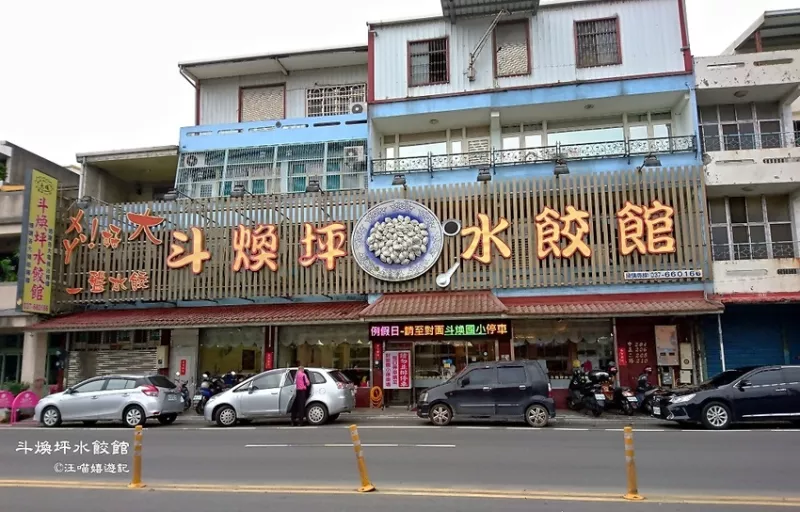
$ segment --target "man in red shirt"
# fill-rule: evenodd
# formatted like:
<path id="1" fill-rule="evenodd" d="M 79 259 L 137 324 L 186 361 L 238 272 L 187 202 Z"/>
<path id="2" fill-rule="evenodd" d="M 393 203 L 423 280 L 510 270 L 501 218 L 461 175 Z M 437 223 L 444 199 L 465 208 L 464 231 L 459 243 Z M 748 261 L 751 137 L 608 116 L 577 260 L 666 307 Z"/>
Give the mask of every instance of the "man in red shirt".
<path id="1" fill-rule="evenodd" d="M 292 425 L 302 425 L 303 419 L 305 415 L 305 407 L 308 397 L 308 393 L 310 385 L 310 381 L 302 365 L 299 365 L 295 377 L 296 394 L 292 410 Z"/>

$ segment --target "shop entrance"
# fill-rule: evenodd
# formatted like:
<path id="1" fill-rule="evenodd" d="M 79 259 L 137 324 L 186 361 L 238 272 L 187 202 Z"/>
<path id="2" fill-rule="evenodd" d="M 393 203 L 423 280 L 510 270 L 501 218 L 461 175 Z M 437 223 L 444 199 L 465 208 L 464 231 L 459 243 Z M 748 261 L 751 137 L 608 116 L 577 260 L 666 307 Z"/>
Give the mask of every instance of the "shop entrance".
<path id="1" fill-rule="evenodd" d="M 263 327 L 255 327 L 253 328 L 218 328 L 204 329 L 200 331 L 200 345 L 198 367 L 198 375 L 205 373 L 212 375 L 224 375 L 232 371 L 246 378 L 261 372 L 263 367 L 263 349 L 265 336 Z"/>

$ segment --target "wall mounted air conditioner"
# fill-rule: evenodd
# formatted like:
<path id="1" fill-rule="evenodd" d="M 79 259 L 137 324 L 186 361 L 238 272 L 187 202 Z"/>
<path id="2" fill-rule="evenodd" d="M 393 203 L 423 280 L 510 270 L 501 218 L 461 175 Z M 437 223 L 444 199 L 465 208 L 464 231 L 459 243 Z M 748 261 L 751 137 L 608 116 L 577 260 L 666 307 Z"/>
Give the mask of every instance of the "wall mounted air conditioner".
<path id="1" fill-rule="evenodd" d="M 363 146 L 348 146 L 344 148 L 344 160 L 346 165 L 348 165 L 365 162 L 365 150 Z"/>
<path id="2" fill-rule="evenodd" d="M 366 112 L 367 108 L 367 104 L 363 102 L 355 102 L 350 104 L 350 113 L 353 114 L 361 114 Z"/>
<path id="3" fill-rule="evenodd" d="M 192 153 L 181 156 L 182 167 L 187 167 L 191 168 L 198 167 L 206 167 L 206 155 L 203 153 Z"/>

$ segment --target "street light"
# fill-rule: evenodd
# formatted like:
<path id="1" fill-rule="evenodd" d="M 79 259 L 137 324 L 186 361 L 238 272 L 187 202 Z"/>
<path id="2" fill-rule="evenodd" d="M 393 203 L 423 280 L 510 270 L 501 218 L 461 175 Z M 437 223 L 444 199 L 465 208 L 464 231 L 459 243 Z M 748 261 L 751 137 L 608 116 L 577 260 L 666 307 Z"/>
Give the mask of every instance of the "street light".
<path id="1" fill-rule="evenodd" d="M 230 194 L 231 197 L 236 198 L 241 198 L 245 195 L 254 195 L 246 189 L 244 185 L 238 184 L 233 187 L 233 188 Z"/>
<path id="2" fill-rule="evenodd" d="M 557 176 L 568 174 L 571 173 L 564 159 L 558 159 L 554 167 L 553 174 Z"/>
<path id="3" fill-rule="evenodd" d="M 193 201 L 193 198 L 177 189 L 173 188 L 166 193 L 162 198 L 166 201 L 175 201 L 178 197 L 182 197 Z"/>
<path id="4" fill-rule="evenodd" d="M 316 192 L 325 193 L 321 190 L 319 179 L 313 178 L 309 178 L 308 183 L 305 190 L 308 193 L 318 193 Z"/>
<path id="5" fill-rule="evenodd" d="M 83 196 L 83 197 L 75 202 L 75 205 L 80 209 L 84 209 L 88 208 L 92 201 L 92 197 L 90 196 Z"/>
<path id="6" fill-rule="evenodd" d="M 407 188 L 407 183 L 406 179 L 404 175 L 395 175 L 392 181 L 392 186 L 402 186 L 404 190 L 405 189 Z"/>
<path id="7" fill-rule="evenodd" d="M 652 154 L 648 154 L 645 158 L 643 163 L 641 167 L 649 167 L 647 168 L 656 167 L 661 167 L 661 163 L 660 159 L 656 156 Z"/>
<path id="8" fill-rule="evenodd" d="M 490 182 L 492 180 L 492 176 L 489 167 L 483 167 L 479 169 L 477 177 L 477 182 L 482 183 Z"/>

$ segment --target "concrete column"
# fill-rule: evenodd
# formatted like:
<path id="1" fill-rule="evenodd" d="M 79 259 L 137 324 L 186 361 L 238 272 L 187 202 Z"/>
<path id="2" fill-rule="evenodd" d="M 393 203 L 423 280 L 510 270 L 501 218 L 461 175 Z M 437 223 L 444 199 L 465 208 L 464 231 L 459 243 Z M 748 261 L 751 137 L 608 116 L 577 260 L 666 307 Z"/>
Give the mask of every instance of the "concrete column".
<path id="1" fill-rule="evenodd" d="M 798 249 L 797 242 L 800 242 L 800 191 L 796 191 L 789 195 L 790 203 L 790 216 L 792 223 L 793 239 L 796 244 L 794 249 Z"/>
<path id="2" fill-rule="evenodd" d="M 46 378 L 46 361 L 48 341 L 48 333 L 36 332 L 26 332 L 24 336 L 21 375 L 21 381 L 29 383 L 32 385 L 37 378 Z"/>
<path id="3" fill-rule="evenodd" d="M 490 144 L 493 149 L 498 150 L 502 150 L 502 136 L 501 125 L 500 112 L 494 111 L 490 113 Z"/>

